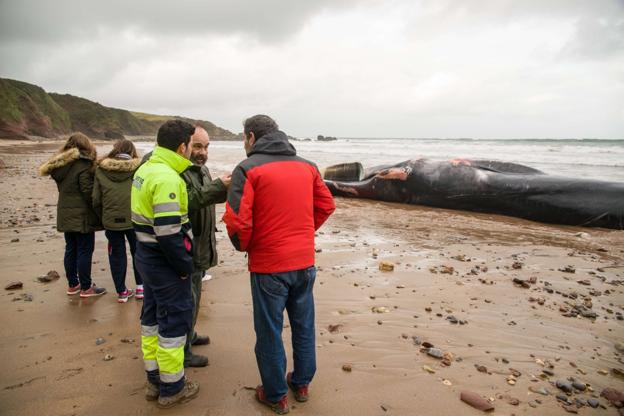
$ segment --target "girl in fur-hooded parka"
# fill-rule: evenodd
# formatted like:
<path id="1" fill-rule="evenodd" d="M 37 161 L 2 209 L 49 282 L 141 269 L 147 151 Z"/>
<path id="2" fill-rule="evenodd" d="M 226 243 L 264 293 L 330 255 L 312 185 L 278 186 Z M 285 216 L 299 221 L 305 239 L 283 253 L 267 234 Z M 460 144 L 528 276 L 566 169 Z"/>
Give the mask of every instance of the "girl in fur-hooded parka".
<path id="1" fill-rule="evenodd" d="M 118 296 L 118 303 L 124 303 L 135 294 L 137 299 L 143 299 L 143 283 L 137 269 L 133 267 L 136 285 L 136 290 L 128 289 L 125 283 L 127 267 L 127 260 L 125 240 L 127 239 L 134 265 L 134 257 L 136 246 L 136 237 L 131 219 L 131 188 L 134 173 L 141 163 L 133 143 L 126 139 L 116 141 L 110 153 L 100 161 L 96 170 L 93 193 L 93 207 L 102 220 L 108 242 L 108 250 L 109 262 L 112 276 Z"/>
<path id="2" fill-rule="evenodd" d="M 99 296 L 107 291 L 103 288 L 99 288 L 92 284 L 91 275 L 92 258 L 94 247 L 95 231 L 101 229 L 98 218 L 92 207 L 91 195 L 93 187 L 94 167 L 96 156 L 96 149 L 87 136 L 81 133 L 73 133 L 58 153 L 40 167 L 39 172 L 41 176 L 49 175 L 55 180 L 59 193 L 57 208 L 57 230 L 64 233 L 66 243 L 64 259 L 65 271 L 69 286 L 67 292 L 68 296 L 80 293 L 81 297 Z"/>

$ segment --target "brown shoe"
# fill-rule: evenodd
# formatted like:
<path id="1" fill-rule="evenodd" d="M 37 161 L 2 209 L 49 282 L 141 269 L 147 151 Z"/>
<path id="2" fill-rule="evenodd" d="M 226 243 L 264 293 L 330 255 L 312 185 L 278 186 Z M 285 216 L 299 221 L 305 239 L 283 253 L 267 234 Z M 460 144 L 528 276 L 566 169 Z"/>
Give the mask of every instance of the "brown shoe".
<path id="1" fill-rule="evenodd" d="M 190 381 L 187 379 L 181 391 L 172 396 L 159 396 L 158 399 L 158 404 L 157 402 L 159 408 L 170 408 L 178 404 L 181 404 L 191 400 L 197 396 L 199 389 L 199 383 L 197 382 Z"/>
<path id="2" fill-rule="evenodd" d="M 145 397 L 147 401 L 154 401 L 158 400 L 159 396 L 159 386 L 156 385 L 148 381 L 146 384 L 145 391 Z"/>

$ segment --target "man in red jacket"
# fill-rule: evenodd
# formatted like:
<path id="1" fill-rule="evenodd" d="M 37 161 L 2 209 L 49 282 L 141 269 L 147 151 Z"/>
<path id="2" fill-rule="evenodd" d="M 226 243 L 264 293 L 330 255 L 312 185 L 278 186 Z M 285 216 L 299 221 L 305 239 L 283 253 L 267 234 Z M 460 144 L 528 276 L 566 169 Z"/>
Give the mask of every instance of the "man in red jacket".
<path id="1" fill-rule="evenodd" d="M 248 252 L 248 267 L 250 274 L 256 337 L 255 353 L 262 383 L 256 390 L 256 398 L 280 415 L 289 412 L 287 397 L 288 386 L 293 389 L 296 401 L 305 402 L 308 398 L 308 387 L 316 371 L 313 287 L 316 275 L 314 241 L 315 232 L 335 210 L 334 201 L 317 168 L 313 163 L 297 156 L 285 133 L 279 131 L 277 123 L 266 115 L 256 115 L 244 121 L 244 146 L 248 157 L 233 170 L 224 217 L 229 236 L 236 250 Z M 286 375 L 286 357 L 282 340 L 283 316 L 284 308 L 288 313 L 292 335 L 294 370 Z"/>

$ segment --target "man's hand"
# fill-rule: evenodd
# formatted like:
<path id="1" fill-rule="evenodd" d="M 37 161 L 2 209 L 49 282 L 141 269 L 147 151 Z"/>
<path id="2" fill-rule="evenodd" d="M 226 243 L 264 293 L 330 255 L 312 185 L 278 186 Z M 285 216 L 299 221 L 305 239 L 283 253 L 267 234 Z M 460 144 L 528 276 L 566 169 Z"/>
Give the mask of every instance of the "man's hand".
<path id="1" fill-rule="evenodd" d="M 223 175 L 218 178 L 222 181 L 226 188 L 229 188 L 231 181 L 231 174 L 226 174 L 228 175 Z"/>

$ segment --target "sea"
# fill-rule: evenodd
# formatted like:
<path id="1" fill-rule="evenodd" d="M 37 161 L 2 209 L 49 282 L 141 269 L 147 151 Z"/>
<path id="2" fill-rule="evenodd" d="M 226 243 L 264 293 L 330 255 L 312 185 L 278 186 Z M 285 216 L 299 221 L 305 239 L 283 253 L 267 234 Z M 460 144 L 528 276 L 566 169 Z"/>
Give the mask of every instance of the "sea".
<path id="1" fill-rule="evenodd" d="M 460 139 L 358 138 L 339 138 L 333 141 L 299 140 L 292 141 L 299 155 L 315 162 L 322 168 L 335 164 L 349 162 L 360 162 L 365 168 L 377 165 L 397 163 L 408 159 L 423 158 L 440 161 L 460 158 L 493 160 L 517 163 L 541 170 L 546 174 L 584 179 L 594 179 L 619 182 L 624 182 L 624 140 L 616 139 L 490 139 L 464 138 Z M 236 165 L 219 162 L 219 149 L 230 152 L 242 149 L 242 142 L 218 141 L 211 141 L 208 165 L 222 171 L 230 170 Z M 140 143 L 139 148 L 143 151 L 149 151 L 153 147 L 153 143 Z"/>

